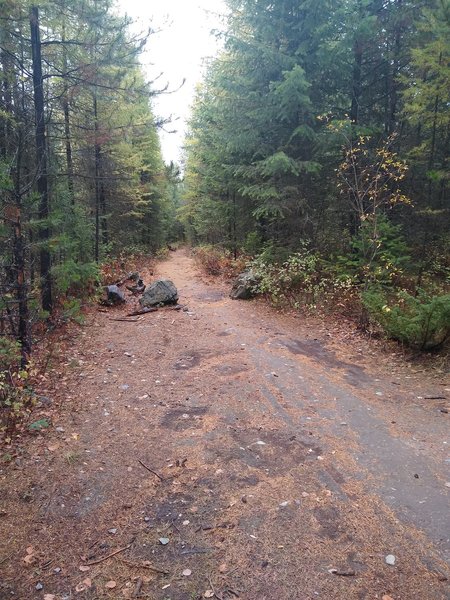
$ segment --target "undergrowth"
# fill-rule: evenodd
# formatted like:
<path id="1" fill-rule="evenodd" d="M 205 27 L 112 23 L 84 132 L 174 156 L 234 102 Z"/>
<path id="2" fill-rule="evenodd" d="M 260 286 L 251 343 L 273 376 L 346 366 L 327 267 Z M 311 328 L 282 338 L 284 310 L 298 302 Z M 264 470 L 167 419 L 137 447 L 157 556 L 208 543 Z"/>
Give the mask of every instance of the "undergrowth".
<path id="1" fill-rule="evenodd" d="M 30 378 L 35 374 L 35 370 L 31 362 L 25 367 L 21 367 L 21 352 L 19 343 L 4 337 L 0 337 L 0 432 L 3 436 L 6 443 L 9 443 L 16 428 L 17 423 L 21 421 L 29 415 L 32 409 L 34 396 L 32 388 L 30 384 Z"/>
<path id="2" fill-rule="evenodd" d="M 231 251 L 225 250 L 216 246 L 200 246 L 193 249 L 193 253 L 194 259 L 199 268 L 208 275 L 217 276 L 221 276 L 230 279 L 236 276 L 244 270 L 249 259 L 248 256 L 242 255 L 235 258 Z"/>
<path id="3" fill-rule="evenodd" d="M 290 308 L 304 312 L 345 316 L 372 334 L 381 334 L 414 350 L 423 351 L 439 350 L 448 347 L 450 339 L 450 294 L 446 293 L 445 282 L 428 290 L 414 287 L 413 269 L 408 270 L 408 260 L 407 249 L 398 234 L 398 228 L 385 228 L 382 250 L 373 255 L 369 264 L 363 260 L 359 239 L 353 241 L 354 254 L 345 260 L 327 259 L 303 244 L 298 251 L 282 259 L 272 248 L 265 249 L 252 259 L 242 256 L 235 260 L 229 252 L 218 247 L 204 246 L 194 249 L 195 261 L 206 274 L 217 276 L 235 277 L 244 270 L 251 270 L 254 280 L 253 293 L 263 297 L 278 308 Z"/>
<path id="4" fill-rule="evenodd" d="M 50 362 L 54 355 L 55 345 L 51 343 L 46 351 L 50 331 L 54 334 L 70 322 L 80 325 L 84 325 L 86 307 L 103 292 L 105 286 L 113 283 L 128 273 L 151 266 L 153 258 L 147 255 L 135 253 L 123 253 L 116 257 L 109 259 L 99 266 L 93 263 L 79 265 L 72 261 L 68 261 L 54 269 L 53 273 L 57 295 L 56 307 L 50 321 L 47 315 L 38 313 L 30 303 L 33 360 L 29 356 L 25 365 L 20 345 L 12 336 L 4 335 L 0 337 L 0 435 L 6 443 L 10 443 L 15 434 L 31 414 L 35 403 L 37 372 L 41 375 L 52 368 Z M 42 365 L 36 368 L 36 356 L 44 355 Z M 39 431 L 45 426 L 38 423 L 36 427 L 30 427 L 30 431 Z"/>

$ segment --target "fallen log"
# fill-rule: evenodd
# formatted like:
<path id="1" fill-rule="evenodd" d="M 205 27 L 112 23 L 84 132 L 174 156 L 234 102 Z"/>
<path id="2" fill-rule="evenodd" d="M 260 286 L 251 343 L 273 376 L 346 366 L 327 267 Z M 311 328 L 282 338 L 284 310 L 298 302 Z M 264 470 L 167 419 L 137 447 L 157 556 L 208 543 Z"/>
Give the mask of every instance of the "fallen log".
<path id="1" fill-rule="evenodd" d="M 114 285 L 116 285 L 120 287 L 125 283 L 128 281 L 133 281 L 137 282 L 140 278 L 139 273 L 135 272 L 130 272 L 120 279 L 114 282 Z"/>

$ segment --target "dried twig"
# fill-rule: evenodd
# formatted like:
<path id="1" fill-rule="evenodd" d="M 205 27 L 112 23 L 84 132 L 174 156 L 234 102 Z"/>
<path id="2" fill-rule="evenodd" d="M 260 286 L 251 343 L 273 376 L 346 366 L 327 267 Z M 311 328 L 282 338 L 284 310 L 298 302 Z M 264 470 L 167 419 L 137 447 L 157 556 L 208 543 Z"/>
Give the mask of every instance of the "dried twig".
<path id="1" fill-rule="evenodd" d="M 158 310 L 158 308 L 154 307 L 148 307 L 150 308 L 145 308 L 141 310 L 134 311 L 130 313 L 129 313 L 125 316 L 130 317 L 144 315 L 150 313 L 157 312 Z"/>
<path id="2" fill-rule="evenodd" d="M 129 281 L 133 281 L 135 278 L 134 276 L 133 278 L 133 273 L 128 273 L 123 277 L 114 282 L 112 285 L 116 285 L 119 287 L 121 287 L 125 282 Z"/>
<path id="3" fill-rule="evenodd" d="M 177 525 L 175 523 L 173 519 L 169 524 L 160 531 L 164 531 L 172 527 L 181 535 L 181 532 Z"/>
<path id="4" fill-rule="evenodd" d="M 122 557 L 118 557 L 120 561 L 132 568 L 139 569 L 146 569 L 165 575 L 169 575 L 169 572 L 154 566 L 148 561 L 144 561 L 141 563 L 136 563 L 132 561 L 126 559 Z"/>
<path id="5" fill-rule="evenodd" d="M 174 520 L 172 520 L 165 526 L 161 529 L 159 530 L 162 532 L 168 530 L 170 527 L 174 527 L 174 530 L 175 528 L 177 532 L 181 534 L 181 532 L 174 522 Z"/>
<path id="6" fill-rule="evenodd" d="M 195 554 L 205 554 L 209 552 L 215 548 L 194 548 L 190 549 L 184 550 L 179 553 L 180 556 Z"/>
<path id="7" fill-rule="evenodd" d="M 211 578 L 210 576 L 207 576 L 210 586 L 215 598 L 217 598 L 217 600 L 223 600 L 223 598 L 215 589 L 212 583 Z"/>
<path id="8" fill-rule="evenodd" d="M 145 464 L 139 459 L 138 460 L 138 461 L 143 467 L 156 476 L 162 481 L 164 481 L 164 478 Z"/>
<path id="9" fill-rule="evenodd" d="M 85 566 L 92 566 L 98 564 L 99 564 L 118 554 L 127 550 L 131 547 L 131 544 L 128 544 L 127 546 L 120 548 L 106 556 L 96 560 L 87 562 Z"/>

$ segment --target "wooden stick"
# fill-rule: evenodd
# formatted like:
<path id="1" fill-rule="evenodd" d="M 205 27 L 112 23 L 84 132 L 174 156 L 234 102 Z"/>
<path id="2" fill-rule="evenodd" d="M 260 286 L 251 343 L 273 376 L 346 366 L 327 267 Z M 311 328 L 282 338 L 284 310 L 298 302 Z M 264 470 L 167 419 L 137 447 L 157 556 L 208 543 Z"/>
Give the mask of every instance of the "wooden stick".
<path id="1" fill-rule="evenodd" d="M 172 521 L 170 525 L 181 535 L 181 532 L 177 525 L 176 525 L 174 521 Z"/>
<path id="2" fill-rule="evenodd" d="M 156 476 L 162 481 L 164 481 L 163 477 L 159 475 L 156 471 L 153 470 L 145 464 L 144 464 L 139 458 L 138 461 L 143 467 Z"/>
<path id="3" fill-rule="evenodd" d="M 4 563 L 10 559 L 13 555 L 14 554 L 11 554 L 7 556 L 1 560 L 0 561 L 0 565 Z"/>
<path id="4" fill-rule="evenodd" d="M 184 550 L 179 553 L 181 557 L 182 556 L 196 554 L 205 554 L 215 549 L 213 548 L 194 548 L 190 549 Z"/>
<path id="5" fill-rule="evenodd" d="M 357 575 L 355 574 L 357 573 L 353 570 L 349 570 L 347 571 L 335 569 L 331 569 L 330 572 L 338 576 L 348 577 Z"/>
<path id="6" fill-rule="evenodd" d="M 210 586 L 215 598 L 217 598 L 217 600 L 223 600 L 223 598 L 215 589 L 212 583 L 211 578 L 212 577 L 208 576 L 208 579 Z"/>
<path id="7" fill-rule="evenodd" d="M 136 563 L 132 561 L 126 559 L 122 557 L 119 557 L 119 560 L 125 564 L 133 568 L 138 569 L 146 569 L 165 575 L 169 575 L 169 572 L 154 566 L 148 561 L 144 561 L 141 563 Z"/>
<path id="8" fill-rule="evenodd" d="M 112 321 L 129 322 L 137 322 L 141 319 L 137 319 L 121 318 L 111 318 L 108 320 Z"/>
<path id="9" fill-rule="evenodd" d="M 91 566 L 102 563 L 103 562 L 116 555 L 122 552 L 123 552 L 131 547 L 131 543 L 125 547 L 120 548 L 117 550 L 106 556 L 96 560 L 92 561 L 86 563 L 86 566 Z"/>
<path id="10" fill-rule="evenodd" d="M 151 308 L 145 308 L 141 310 L 135 311 L 127 314 L 126 316 L 129 317 L 137 316 L 158 311 L 158 308 L 154 307 L 149 307 Z"/>

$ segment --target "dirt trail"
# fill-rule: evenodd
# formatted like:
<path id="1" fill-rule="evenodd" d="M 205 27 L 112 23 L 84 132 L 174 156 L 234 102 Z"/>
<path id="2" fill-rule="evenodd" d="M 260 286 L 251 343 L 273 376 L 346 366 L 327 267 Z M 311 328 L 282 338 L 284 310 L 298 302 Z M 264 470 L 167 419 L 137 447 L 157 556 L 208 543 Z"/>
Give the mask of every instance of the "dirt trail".
<path id="1" fill-rule="evenodd" d="M 377 373 L 371 372 L 359 347 L 334 347 L 325 327 L 313 328 L 309 322 L 277 314 L 260 303 L 230 301 L 223 286 L 202 281 L 188 255 L 181 250 L 158 267 L 159 275 L 173 279 L 189 312 L 161 311 L 146 315 L 135 324 L 111 320 L 111 313 L 95 313 L 70 351 L 64 375 L 53 397 L 60 416 L 51 431 L 35 437 L 12 465 L 2 469 L 0 563 L 3 574 L 0 598 L 92 599 L 109 598 L 193 599 L 200 598 L 259 600 L 378 599 L 449 599 L 450 513 L 450 432 L 447 400 L 424 398 L 449 396 L 448 385 L 392 368 L 381 356 Z M 385 556 L 395 554 L 395 566 L 386 565 Z"/>

